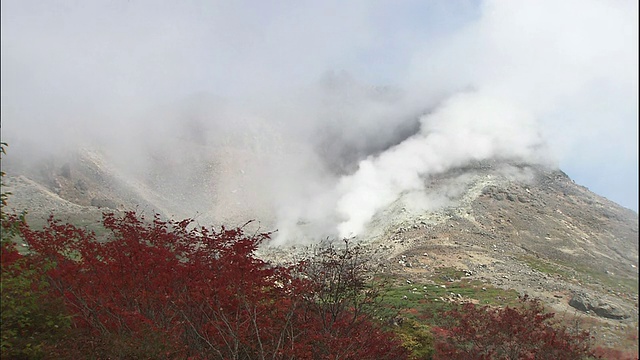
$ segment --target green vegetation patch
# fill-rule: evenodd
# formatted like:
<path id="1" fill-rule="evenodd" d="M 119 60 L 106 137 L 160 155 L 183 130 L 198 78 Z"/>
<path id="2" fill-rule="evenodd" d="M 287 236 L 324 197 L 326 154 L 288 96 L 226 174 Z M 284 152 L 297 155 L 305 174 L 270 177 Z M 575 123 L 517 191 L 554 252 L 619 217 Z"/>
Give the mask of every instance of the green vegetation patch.
<path id="1" fill-rule="evenodd" d="M 471 301 L 484 305 L 507 306 L 518 306 L 518 291 L 497 288 L 477 280 L 461 279 L 447 284 L 433 283 L 414 283 L 402 285 L 391 285 L 384 289 L 382 300 L 382 305 L 389 308 L 394 309 L 404 316 L 414 319 L 430 319 L 437 320 L 439 313 L 452 309 L 454 304 L 465 301 Z"/>
<path id="2" fill-rule="evenodd" d="M 63 223 L 69 224 L 81 229 L 93 232 L 98 240 L 104 239 L 110 232 L 102 225 L 102 214 L 96 213 L 74 214 L 63 214 L 61 215 L 54 213 L 54 218 L 59 220 Z M 47 226 L 48 220 L 48 216 L 37 216 L 27 213 L 26 219 L 27 219 L 30 228 L 34 230 L 42 230 Z"/>
<path id="3" fill-rule="evenodd" d="M 566 265 L 561 265 L 530 256 L 522 256 L 519 259 L 527 264 L 529 267 L 542 273 L 554 276 L 559 276 L 568 281 L 573 280 L 579 281 L 588 287 L 595 282 L 599 283 L 611 289 L 615 289 L 618 291 L 628 292 L 634 294 L 638 294 L 638 279 L 617 276 L 613 276 L 609 274 L 597 271 L 590 267 L 578 264 L 574 264 L 570 263 Z"/>
<path id="4" fill-rule="evenodd" d="M 594 270 L 594 269 L 587 266 L 576 265 L 572 267 L 578 272 L 578 278 L 584 283 L 591 283 L 594 279 L 598 282 L 611 289 L 617 291 L 628 292 L 637 295 L 639 289 L 638 278 L 632 278 L 617 276 Z"/>
<path id="5" fill-rule="evenodd" d="M 394 331 L 401 341 L 404 347 L 410 351 L 410 359 L 431 359 L 435 353 L 433 336 L 430 327 L 411 319 L 406 319 L 394 329 Z"/>
<path id="6" fill-rule="evenodd" d="M 450 283 L 454 281 L 462 279 L 465 275 L 465 271 L 452 267 L 440 267 L 434 269 L 434 273 L 433 277 L 435 282 L 442 284 L 446 283 Z"/>
<path id="7" fill-rule="evenodd" d="M 565 279 L 568 280 L 574 277 L 570 270 L 565 267 L 560 267 L 562 266 L 531 256 L 522 256 L 518 259 L 528 264 L 527 265 L 531 268 L 542 273 L 555 276 L 560 276 Z"/>

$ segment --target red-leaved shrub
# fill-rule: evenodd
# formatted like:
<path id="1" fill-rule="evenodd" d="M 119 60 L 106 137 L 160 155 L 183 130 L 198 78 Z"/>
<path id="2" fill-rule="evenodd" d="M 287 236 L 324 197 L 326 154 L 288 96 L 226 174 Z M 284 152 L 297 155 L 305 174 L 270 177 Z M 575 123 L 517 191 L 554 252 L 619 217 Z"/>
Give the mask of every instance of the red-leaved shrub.
<path id="1" fill-rule="evenodd" d="M 246 234 L 242 228 L 217 230 L 192 226 L 191 221 L 162 221 L 158 216 L 150 222 L 130 211 L 120 217 L 106 213 L 103 224 L 111 233 L 107 241 L 97 241 L 92 233 L 53 220 L 40 232 L 23 225 L 20 234 L 31 250 L 25 258 L 32 267 L 50 264 L 44 271 L 48 283 L 50 300 L 62 299 L 67 312 L 72 316 L 72 326 L 65 340 L 46 345 L 49 358 L 260 359 L 406 359 L 406 352 L 393 335 L 382 330 L 368 314 L 353 306 L 364 296 L 360 281 L 356 277 L 331 289 L 344 292 L 337 298 L 326 297 L 318 282 L 309 276 L 300 276 L 305 270 L 303 264 L 290 267 L 274 266 L 254 256 L 257 247 L 269 238 L 269 234 Z M 16 252 L 3 252 L 2 261 L 15 261 Z M 334 312 L 338 299 L 344 305 Z M 347 268 L 337 263 L 339 269 Z M 344 296 L 354 301 L 344 301 Z"/>
<path id="2" fill-rule="evenodd" d="M 537 300 L 531 300 L 526 297 L 521 299 L 522 306 L 518 308 L 511 307 L 497 308 L 466 303 L 459 308 L 444 313 L 450 324 L 433 329 L 436 340 L 434 359 L 531 359 L 568 360 L 583 359 L 593 355 L 590 346 L 590 337 L 587 331 L 573 333 L 553 320 L 554 313 L 545 313 L 542 304 Z"/>

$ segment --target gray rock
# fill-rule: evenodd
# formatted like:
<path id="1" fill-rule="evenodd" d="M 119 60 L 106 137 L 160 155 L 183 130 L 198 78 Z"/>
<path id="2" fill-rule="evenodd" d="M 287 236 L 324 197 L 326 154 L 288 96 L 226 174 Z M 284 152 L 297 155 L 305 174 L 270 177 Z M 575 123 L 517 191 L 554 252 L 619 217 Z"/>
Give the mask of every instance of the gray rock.
<path id="1" fill-rule="evenodd" d="M 584 293 L 575 293 L 569 302 L 569 305 L 581 311 L 586 312 L 590 311 L 601 317 L 612 319 L 617 319 L 617 320 L 629 318 L 630 316 L 614 304 L 603 299 L 596 299 Z"/>
<path id="2" fill-rule="evenodd" d="M 81 179 L 80 179 L 75 183 L 74 188 L 82 192 L 87 191 L 89 188 L 86 182 Z"/>
<path id="3" fill-rule="evenodd" d="M 593 311 L 599 316 L 611 319 L 625 319 L 630 317 L 630 316 L 614 305 L 609 303 L 601 302 L 597 304 L 599 305 L 593 307 Z"/>
<path id="4" fill-rule="evenodd" d="M 69 163 L 65 163 L 61 168 L 60 171 L 60 175 L 68 179 L 72 178 L 71 177 L 71 168 Z"/>
<path id="5" fill-rule="evenodd" d="M 587 312 L 589 309 L 589 305 L 591 300 L 586 296 L 586 294 L 581 293 L 577 293 L 572 296 L 572 297 L 569 302 L 569 305 L 580 311 Z"/>
<path id="6" fill-rule="evenodd" d="M 102 208 L 117 209 L 117 204 L 113 201 L 109 199 L 103 198 L 92 198 L 91 202 L 91 206 Z"/>

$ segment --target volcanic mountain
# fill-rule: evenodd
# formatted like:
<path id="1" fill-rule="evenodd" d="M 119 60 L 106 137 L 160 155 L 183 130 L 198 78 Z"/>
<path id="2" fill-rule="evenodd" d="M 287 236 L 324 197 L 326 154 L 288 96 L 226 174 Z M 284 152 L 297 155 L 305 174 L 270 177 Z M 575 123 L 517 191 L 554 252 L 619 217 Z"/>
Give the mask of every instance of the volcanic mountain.
<path id="1" fill-rule="evenodd" d="M 442 268 L 464 271 L 465 277 L 498 287 L 540 298 L 557 312 L 580 317 L 593 323 L 591 331 L 601 342 L 637 351 L 637 341 L 628 342 L 628 334 L 638 332 L 638 214 L 606 199 L 577 184 L 561 171 L 531 164 L 501 161 L 483 161 L 471 163 L 424 179 L 425 190 L 419 195 L 404 193 L 390 206 L 375 215 L 364 233 L 355 239 L 376 250 L 387 271 L 399 280 L 414 283 L 427 283 Z M 83 151 L 64 158 L 49 158 L 30 166 L 10 162 L 2 165 L 7 174 L 4 191 L 12 192 L 8 206 L 18 211 L 28 209 L 27 219 L 35 226 L 40 226 L 49 214 L 99 232 L 101 212 L 134 209 L 144 213 L 156 212 L 167 217 L 195 217 L 198 222 L 210 221 L 237 225 L 254 218 L 263 231 L 275 230 L 276 220 L 265 204 L 258 202 L 252 212 L 246 212 L 247 207 L 240 205 L 252 202 L 251 189 L 241 187 L 233 180 L 243 175 L 243 159 L 252 158 L 252 154 L 223 149 L 209 157 L 171 164 L 162 159 L 142 177 L 120 171 L 97 152 Z M 292 253 L 291 246 L 285 251 L 278 248 L 264 249 L 264 255 L 280 261 Z M 303 229 L 309 224 L 301 220 L 298 225 Z"/>

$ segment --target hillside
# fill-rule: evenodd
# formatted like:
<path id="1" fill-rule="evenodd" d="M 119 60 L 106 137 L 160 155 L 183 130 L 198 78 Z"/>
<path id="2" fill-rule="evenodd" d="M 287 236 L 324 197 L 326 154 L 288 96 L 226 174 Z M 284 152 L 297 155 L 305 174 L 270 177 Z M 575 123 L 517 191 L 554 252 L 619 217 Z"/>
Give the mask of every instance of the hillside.
<path id="1" fill-rule="evenodd" d="M 468 190 L 457 195 L 453 205 L 434 212 L 397 216 L 397 209 L 379 220 L 396 218 L 391 224 L 385 222 L 385 230 L 373 240 L 392 254 L 389 264 L 391 272 L 416 284 L 428 283 L 443 269 L 453 268 L 465 272 L 465 278 L 482 281 L 495 286 L 540 298 L 558 313 L 576 316 L 595 324 L 592 332 L 602 341 L 613 346 L 629 333 L 637 333 L 638 320 L 638 215 L 576 184 L 562 172 L 523 165 L 507 168 L 487 163 L 444 175 L 430 181 L 431 189 L 447 189 L 463 175 Z M 623 345 L 638 348 L 637 341 Z"/>
<path id="2" fill-rule="evenodd" d="M 431 284 L 443 273 L 464 272 L 462 278 L 540 298 L 558 313 L 582 319 L 601 343 L 637 351 L 637 340 L 628 339 L 629 333 L 638 333 L 638 214 L 595 194 L 575 183 L 563 172 L 538 166 L 491 161 L 472 164 L 425 179 L 426 192 L 419 196 L 407 193 L 374 218 L 363 235 L 357 239 L 376 251 L 386 270 L 398 283 Z M 241 212 L 242 207 L 234 207 L 236 185 L 227 174 L 238 174 L 243 161 L 216 162 L 213 155 L 200 163 L 199 172 L 174 171 L 174 177 L 189 176 L 190 189 L 175 187 L 180 182 L 163 182 L 166 173 L 159 170 L 156 177 L 137 178 L 118 171 L 96 153 L 84 152 L 61 161 L 52 158 L 31 169 L 9 164 L 5 190 L 13 193 L 9 205 L 16 210 L 29 209 L 28 220 L 38 227 L 52 211 L 58 218 L 98 231 L 102 211 L 118 211 L 129 209 L 180 217 L 196 216 L 199 221 L 214 219 L 239 223 L 268 212 L 262 209 L 251 214 Z M 272 248 L 263 250 L 263 255 L 278 262 L 300 253 L 291 249 Z M 271 230 L 274 218 L 258 217 L 264 230 Z M 249 158 L 252 154 L 234 154 L 236 159 Z M 461 279 L 454 277 L 446 280 L 452 284 Z M 211 203 L 205 212 L 196 212 Z M 191 208 L 180 208 L 187 203 Z"/>

